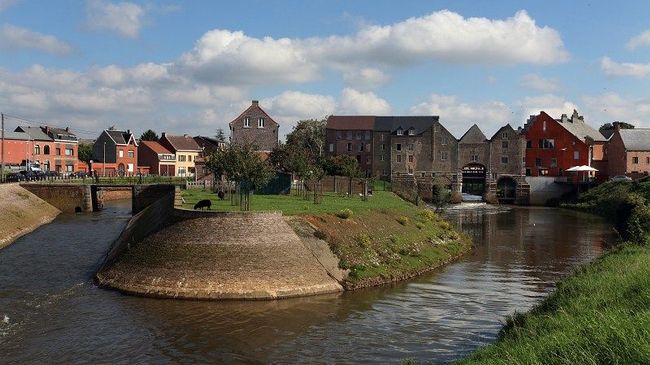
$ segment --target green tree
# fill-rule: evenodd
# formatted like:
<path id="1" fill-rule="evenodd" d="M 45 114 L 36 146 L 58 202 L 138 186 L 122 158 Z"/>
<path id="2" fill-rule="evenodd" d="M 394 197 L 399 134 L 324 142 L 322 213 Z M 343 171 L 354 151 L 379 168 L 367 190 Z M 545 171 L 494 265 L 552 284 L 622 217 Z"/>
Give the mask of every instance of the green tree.
<path id="1" fill-rule="evenodd" d="M 151 129 L 149 129 L 143 133 L 142 134 L 140 137 L 140 140 L 143 141 L 157 141 L 159 140 L 159 136 L 156 133 L 156 132 Z"/>
<path id="2" fill-rule="evenodd" d="M 612 123 L 604 123 L 598 130 L 602 133 L 608 131 L 610 131 L 614 129 L 614 127 Z M 616 122 L 619 123 L 621 129 L 634 129 L 635 127 L 634 125 L 624 122 Z"/>
<path id="3" fill-rule="evenodd" d="M 225 134 L 222 128 L 218 128 L 216 131 L 215 139 L 220 142 L 225 142 L 226 140 Z"/>
<path id="4" fill-rule="evenodd" d="M 326 120 L 318 120 L 310 119 L 308 120 L 300 120 L 293 129 L 291 133 L 287 134 L 287 140 L 286 144 L 305 151 L 309 154 L 310 159 L 315 160 L 319 157 L 323 156 L 325 143 L 325 134 Z"/>
<path id="5" fill-rule="evenodd" d="M 88 166 L 92 158 L 92 154 L 93 146 L 90 144 L 79 144 L 78 147 L 78 156 L 79 160 L 85 162 Z"/>

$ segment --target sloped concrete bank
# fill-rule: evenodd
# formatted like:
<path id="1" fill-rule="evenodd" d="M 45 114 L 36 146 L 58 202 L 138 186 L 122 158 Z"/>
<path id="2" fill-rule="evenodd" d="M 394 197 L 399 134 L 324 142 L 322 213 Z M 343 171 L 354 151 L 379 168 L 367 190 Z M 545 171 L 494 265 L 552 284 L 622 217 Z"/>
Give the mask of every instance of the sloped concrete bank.
<path id="1" fill-rule="evenodd" d="M 34 230 L 44 224 L 51 222 L 61 211 L 46 202 L 17 184 L 4 184 L 0 186 L 0 249 L 10 244 L 18 238 Z"/>
<path id="2" fill-rule="evenodd" d="M 319 261 L 319 253 L 307 247 L 282 217 L 281 212 L 198 212 L 173 209 L 160 225 L 160 229 L 144 238 L 135 237 L 158 225 L 161 216 L 168 215 L 155 204 L 133 217 L 96 276 L 99 285 L 132 294 L 153 297 L 196 299 L 275 299 L 338 292 L 344 290 L 339 282 L 340 273 L 328 272 L 328 268 L 337 267 L 330 262 L 324 264 Z"/>

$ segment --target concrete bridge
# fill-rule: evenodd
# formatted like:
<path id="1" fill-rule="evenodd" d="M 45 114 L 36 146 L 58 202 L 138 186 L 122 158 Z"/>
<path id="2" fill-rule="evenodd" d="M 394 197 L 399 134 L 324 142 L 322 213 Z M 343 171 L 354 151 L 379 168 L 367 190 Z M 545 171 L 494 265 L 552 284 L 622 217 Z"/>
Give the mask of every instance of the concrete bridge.
<path id="1" fill-rule="evenodd" d="M 159 199 L 166 194 L 175 191 L 175 185 L 169 184 L 145 184 L 123 185 L 99 184 L 48 184 L 26 183 L 20 185 L 24 188 L 63 212 L 91 212 L 103 209 L 104 195 L 106 192 L 118 190 L 126 191 L 131 190 L 130 197 L 132 201 L 132 214 L 135 215 L 151 204 Z"/>

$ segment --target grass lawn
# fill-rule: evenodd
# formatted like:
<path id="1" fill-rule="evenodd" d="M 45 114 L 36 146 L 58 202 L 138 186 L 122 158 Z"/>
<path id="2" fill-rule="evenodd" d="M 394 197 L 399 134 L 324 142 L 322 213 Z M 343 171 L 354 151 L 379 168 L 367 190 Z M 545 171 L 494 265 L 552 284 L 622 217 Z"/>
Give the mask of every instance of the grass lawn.
<path id="1" fill-rule="evenodd" d="M 510 318 L 501 332 L 499 340 L 495 344 L 484 347 L 458 364 L 650 364 L 650 247 L 626 244 L 612 250 L 594 262 L 581 268 L 573 275 L 559 283 L 557 290 L 531 311 L 524 314 L 517 314 Z"/>

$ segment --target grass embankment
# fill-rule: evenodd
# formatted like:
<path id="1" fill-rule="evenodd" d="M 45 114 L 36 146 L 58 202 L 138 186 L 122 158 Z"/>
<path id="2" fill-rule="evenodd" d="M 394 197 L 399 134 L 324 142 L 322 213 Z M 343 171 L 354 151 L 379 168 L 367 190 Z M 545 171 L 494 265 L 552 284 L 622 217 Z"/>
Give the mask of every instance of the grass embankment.
<path id="1" fill-rule="evenodd" d="M 650 364 L 650 216 L 649 211 L 650 181 L 642 182 L 608 182 L 581 195 L 576 204 L 565 204 L 564 207 L 584 210 L 604 216 L 615 225 L 622 237 L 629 241 L 613 248 L 594 262 L 580 268 L 572 275 L 559 283 L 557 288 L 550 296 L 528 313 L 514 315 L 508 319 L 496 343 L 483 348 L 458 363 L 463 364 Z"/>
<path id="2" fill-rule="evenodd" d="M 349 289 L 375 285 L 409 278 L 433 269 L 453 260 L 469 250 L 472 246 L 469 238 L 456 232 L 453 227 L 432 211 L 418 207 L 403 200 L 391 192 L 377 191 L 366 202 L 356 196 L 350 197 L 342 197 L 335 194 L 324 194 L 321 205 L 298 196 L 288 195 L 255 195 L 252 199 L 251 208 L 258 211 L 279 210 L 285 215 L 299 215 L 317 229 L 317 237 L 326 240 L 339 259 L 341 268 L 350 270 L 344 285 Z M 232 206 L 229 200 L 219 201 L 214 193 L 202 190 L 187 190 L 182 193 L 185 200 L 184 208 L 191 209 L 196 202 L 202 199 L 211 199 L 213 211 L 238 211 L 240 206 Z"/>

